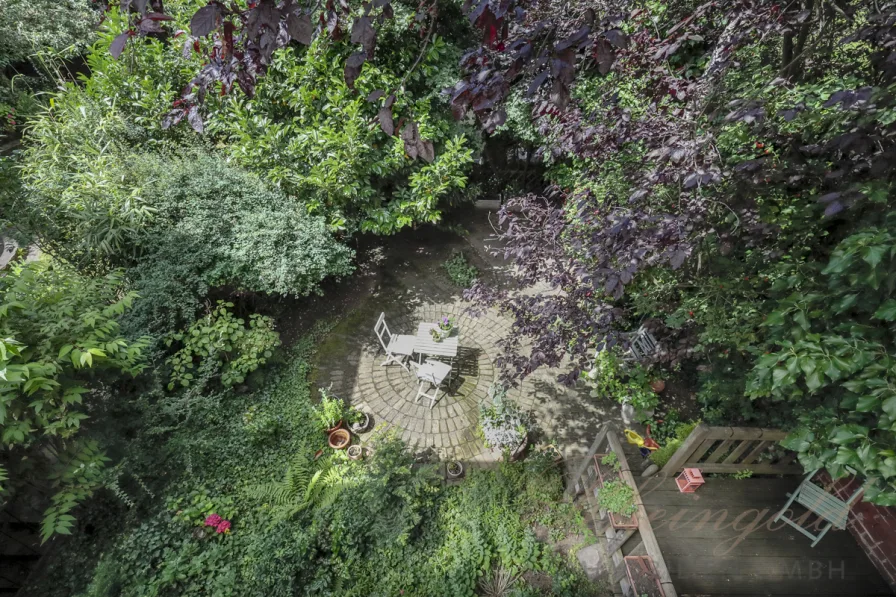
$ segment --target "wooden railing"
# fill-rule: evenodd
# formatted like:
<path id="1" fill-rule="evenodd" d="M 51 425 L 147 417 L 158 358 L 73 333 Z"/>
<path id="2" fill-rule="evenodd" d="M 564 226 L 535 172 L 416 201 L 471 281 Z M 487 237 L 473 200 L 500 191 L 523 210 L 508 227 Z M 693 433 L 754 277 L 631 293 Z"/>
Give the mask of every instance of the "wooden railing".
<path id="1" fill-rule="evenodd" d="M 698 468 L 703 473 L 734 473 L 748 470 L 755 474 L 786 474 L 801 475 L 805 472 L 799 464 L 794 464 L 796 453 L 783 450 L 776 444 L 786 436 L 786 432 L 774 429 L 735 427 L 717 427 L 699 424 L 682 444 L 659 473 L 664 476 L 675 476 L 684 468 Z"/>
<path id="2" fill-rule="evenodd" d="M 566 492 L 569 497 L 584 493 L 601 527 L 594 529 L 599 533 L 602 528 L 606 541 L 606 551 L 609 555 L 608 570 L 613 584 L 618 586 L 617 591 L 625 595 L 631 595 L 631 587 L 627 577 L 625 557 L 648 555 L 655 570 L 657 579 L 666 597 L 678 597 L 669 572 L 653 530 L 639 491 L 620 442 L 616 434 L 605 424 L 601 428 L 583 461 L 575 471 L 567 486 Z M 589 490 L 589 484 L 593 482 L 593 475 L 589 474 L 589 466 L 593 468 L 596 454 L 611 451 L 617 455 L 619 462 L 619 475 L 622 481 L 633 489 L 636 510 L 637 529 L 615 529 L 610 523 L 607 513 L 599 510 Z M 623 555 L 623 546 L 629 544 L 629 540 L 638 542 Z"/>

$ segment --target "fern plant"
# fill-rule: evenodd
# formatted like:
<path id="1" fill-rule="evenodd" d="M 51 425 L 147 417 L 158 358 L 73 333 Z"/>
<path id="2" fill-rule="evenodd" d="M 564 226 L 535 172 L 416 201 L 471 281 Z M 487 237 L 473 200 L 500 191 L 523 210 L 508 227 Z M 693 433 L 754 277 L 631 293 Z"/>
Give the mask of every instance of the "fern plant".
<path id="1" fill-rule="evenodd" d="M 268 502 L 285 517 L 290 517 L 311 506 L 326 507 L 333 503 L 347 483 L 347 467 L 335 466 L 329 461 L 324 461 L 321 468 L 315 469 L 314 463 L 304 454 L 300 453 L 293 457 L 282 480 L 255 486 L 249 489 L 249 496 L 260 501 Z"/>
<path id="2" fill-rule="evenodd" d="M 511 590 L 521 576 L 520 574 L 515 574 L 508 570 L 503 568 L 497 568 L 490 574 L 488 574 L 481 579 L 479 584 L 483 596 L 488 597 L 504 597 L 510 594 Z"/>

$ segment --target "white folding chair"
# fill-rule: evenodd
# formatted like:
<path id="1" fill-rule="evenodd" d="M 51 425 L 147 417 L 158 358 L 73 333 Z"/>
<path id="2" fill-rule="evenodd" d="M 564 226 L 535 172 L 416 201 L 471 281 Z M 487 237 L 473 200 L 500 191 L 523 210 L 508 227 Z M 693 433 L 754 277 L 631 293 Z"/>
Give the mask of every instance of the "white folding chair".
<path id="1" fill-rule="evenodd" d="M 416 375 L 420 382 L 415 400 L 415 404 L 423 397 L 427 398 L 431 401 L 430 408 L 431 410 L 438 399 L 439 386 L 449 377 L 452 370 L 451 366 L 442 362 L 428 359 L 425 363 L 419 364 L 412 360 L 410 362 L 414 369 Z M 433 394 L 426 393 L 425 386 L 433 386 Z"/>
<path id="2" fill-rule="evenodd" d="M 623 360 L 628 361 L 640 361 L 655 354 L 659 347 L 658 343 L 651 333 L 642 326 L 632 336 L 629 351 L 624 355 Z"/>
<path id="3" fill-rule="evenodd" d="M 398 364 L 408 371 L 408 367 L 405 361 L 412 355 L 416 341 L 415 336 L 407 335 L 392 334 L 389 330 L 382 312 L 375 326 L 374 330 L 388 358 L 380 365 L 385 366 L 393 362 Z"/>

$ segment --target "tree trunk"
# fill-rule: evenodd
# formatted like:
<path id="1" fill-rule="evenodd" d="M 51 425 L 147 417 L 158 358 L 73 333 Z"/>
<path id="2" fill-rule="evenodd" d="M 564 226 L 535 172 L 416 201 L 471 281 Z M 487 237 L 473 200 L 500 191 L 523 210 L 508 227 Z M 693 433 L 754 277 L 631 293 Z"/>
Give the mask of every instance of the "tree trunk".
<path id="1" fill-rule="evenodd" d="M 798 79 L 801 72 L 800 66 L 804 60 L 803 54 L 810 31 L 814 8 L 815 0 L 806 0 L 802 5 L 803 10 L 808 10 L 809 14 L 803 22 L 800 27 L 795 46 L 792 33 L 785 34 L 783 43 L 782 54 L 782 65 L 781 76 L 790 79 Z"/>

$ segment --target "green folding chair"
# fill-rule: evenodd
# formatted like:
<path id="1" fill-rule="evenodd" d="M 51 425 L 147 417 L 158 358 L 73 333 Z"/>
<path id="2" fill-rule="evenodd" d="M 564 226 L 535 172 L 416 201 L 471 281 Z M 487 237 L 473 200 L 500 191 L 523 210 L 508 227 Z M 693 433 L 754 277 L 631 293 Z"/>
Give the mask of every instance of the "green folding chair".
<path id="1" fill-rule="evenodd" d="M 804 535 L 813 540 L 811 547 L 815 546 L 833 526 L 839 529 L 845 529 L 851 504 L 860 496 L 864 489 L 864 485 L 859 487 L 846 502 L 827 492 L 821 487 L 811 482 L 812 477 L 821 469 L 817 469 L 808 474 L 793 494 L 787 494 L 791 497 L 773 521 L 783 520 Z M 825 525 L 818 534 L 814 535 L 784 514 L 794 501 L 800 504 L 825 521 Z"/>

